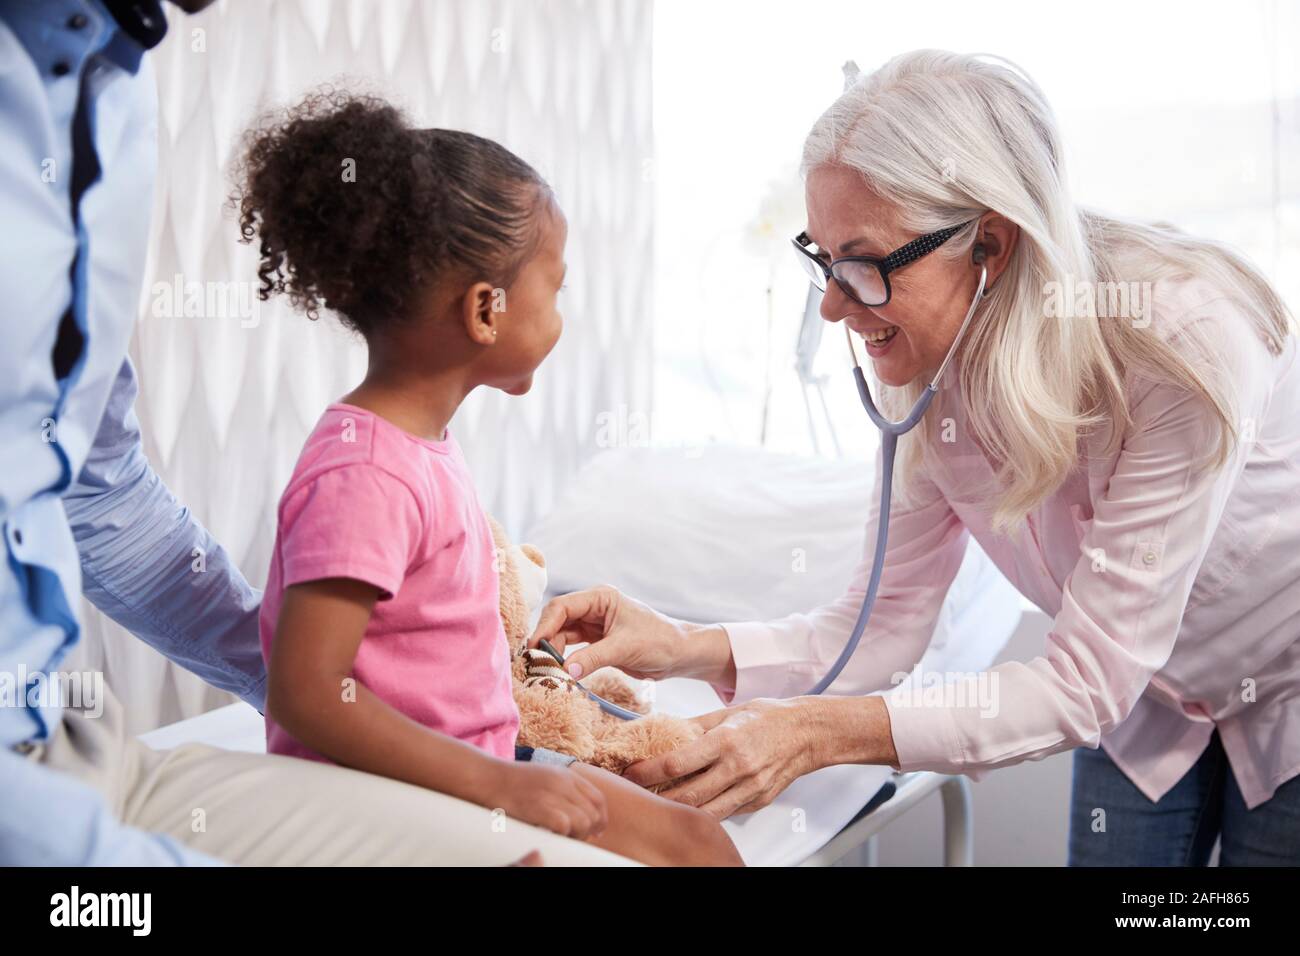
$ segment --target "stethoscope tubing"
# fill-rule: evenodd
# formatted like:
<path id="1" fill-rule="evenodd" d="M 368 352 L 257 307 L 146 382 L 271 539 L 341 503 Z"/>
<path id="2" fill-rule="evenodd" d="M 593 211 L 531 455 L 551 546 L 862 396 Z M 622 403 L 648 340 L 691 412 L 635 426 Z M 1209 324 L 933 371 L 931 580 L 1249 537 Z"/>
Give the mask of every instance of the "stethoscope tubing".
<path id="1" fill-rule="evenodd" d="M 871 573 L 859 612 L 849 638 L 833 665 L 804 695 L 821 695 L 834 683 L 858 648 L 872 613 L 882 575 L 887 544 L 895 455 L 899 437 L 912 430 L 922 419 L 937 392 L 942 377 L 964 337 L 986 289 L 987 269 L 981 262 L 981 275 L 975 295 L 954 340 L 933 379 L 922 392 L 907 415 L 898 422 L 889 421 L 877 408 L 853 346 L 850 329 L 845 328 L 850 353 L 853 359 L 853 373 L 861 402 L 869 418 L 881 432 L 881 460 L 882 476 L 880 508 L 877 523 L 877 534 Z M 636 719 L 642 716 L 605 700 L 578 684 L 579 689 L 599 705 L 602 711 L 624 720 Z M 541 641 L 538 645 L 563 665 L 564 658 L 549 642 Z"/>

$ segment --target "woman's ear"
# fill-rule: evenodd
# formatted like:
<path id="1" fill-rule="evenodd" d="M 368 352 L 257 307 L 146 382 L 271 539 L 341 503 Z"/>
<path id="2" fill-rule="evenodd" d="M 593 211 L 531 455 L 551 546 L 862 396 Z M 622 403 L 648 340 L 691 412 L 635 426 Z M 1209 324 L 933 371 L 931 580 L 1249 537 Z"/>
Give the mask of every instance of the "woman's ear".
<path id="1" fill-rule="evenodd" d="M 977 230 L 976 243 L 984 248 L 984 261 L 988 274 L 987 288 L 991 288 L 1008 265 L 1020 235 L 1019 225 L 994 212 L 988 212 L 981 217 Z"/>
<path id="2" fill-rule="evenodd" d="M 498 320 L 504 313 L 504 308 L 498 308 L 498 302 L 504 303 L 504 290 L 497 289 L 487 282 L 477 282 L 466 291 L 462 299 L 462 317 L 466 331 L 471 341 L 479 345 L 488 346 L 493 344 L 497 338 L 500 325 Z"/>

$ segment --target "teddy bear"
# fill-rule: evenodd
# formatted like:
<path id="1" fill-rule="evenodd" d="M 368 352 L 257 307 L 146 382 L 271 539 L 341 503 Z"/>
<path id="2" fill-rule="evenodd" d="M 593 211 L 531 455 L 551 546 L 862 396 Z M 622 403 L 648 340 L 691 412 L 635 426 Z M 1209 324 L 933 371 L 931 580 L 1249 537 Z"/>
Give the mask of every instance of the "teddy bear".
<path id="1" fill-rule="evenodd" d="M 545 561 L 540 552 L 530 545 L 514 545 L 496 520 L 489 517 L 497 555 L 501 619 L 511 659 L 514 697 L 520 714 L 519 745 L 554 750 L 620 775 L 630 764 L 676 750 L 701 734 L 694 724 L 678 716 L 650 713 L 650 707 L 616 668 L 600 668 L 581 682 L 588 690 L 625 709 L 645 715 L 636 720 L 624 720 L 605 713 L 546 651 L 526 647 L 532 613 L 542 600 L 546 582 Z M 659 791 L 670 784 L 651 788 Z"/>

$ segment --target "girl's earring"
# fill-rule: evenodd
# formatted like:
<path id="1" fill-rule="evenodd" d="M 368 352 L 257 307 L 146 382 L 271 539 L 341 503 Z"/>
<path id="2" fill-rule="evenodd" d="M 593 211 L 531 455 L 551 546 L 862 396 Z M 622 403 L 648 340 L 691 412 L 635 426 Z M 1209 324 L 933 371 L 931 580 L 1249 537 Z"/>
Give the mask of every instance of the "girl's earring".
<path id="1" fill-rule="evenodd" d="M 492 329 L 492 335 L 495 339 L 498 333 L 498 330 L 494 329 L 493 331 Z"/>

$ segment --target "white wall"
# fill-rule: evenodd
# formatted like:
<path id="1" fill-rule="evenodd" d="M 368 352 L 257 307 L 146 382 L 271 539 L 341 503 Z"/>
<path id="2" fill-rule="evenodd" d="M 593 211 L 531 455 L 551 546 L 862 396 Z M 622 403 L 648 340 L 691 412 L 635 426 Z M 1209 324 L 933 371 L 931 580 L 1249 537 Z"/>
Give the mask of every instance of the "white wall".
<path id="1" fill-rule="evenodd" d="M 525 399 L 484 392 L 471 397 L 451 424 L 472 466 L 484 505 L 516 534 L 548 507 L 558 488 L 596 448 L 597 416 L 623 406 L 647 407 L 651 398 L 652 182 L 646 171 L 652 152 L 650 57 L 652 4 L 645 0 L 593 4 L 571 0 L 365 0 L 261 0 L 219 4 L 193 18 L 168 7 L 170 34 L 151 56 L 160 94 L 158 189 L 141 315 L 131 350 L 142 388 L 137 406 L 149 458 L 166 483 L 226 547 L 255 586 L 264 582 L 273 540 L 277 500 L 308 431 L 328 403 L 355 386 L 364 371 L 364 348 L 327 319 L 314 323 L 274 300 L 247 314 L 235 305 L 194 315 L 175 314 L 163 294 L 176 283 L 238 282 L 245 293 L 255 286 L 255 252 L 237 241 L 237 227 L 224 202 L 230 190 L 228 171 L 240 132 L 259 110 L 292 102 L 325 80 L 388 95 L 421 124 L 461 128 L 497 139 L 536 166 L 555 188 L 569 220 L 565 334 Z M 110 686 L 131 687 L 129 725 L 137 731 L 201 711 L 225 700 L 87 607 L 86 666 L 105 668 Z"/>
<path id="2" fill-rule="evenodd" d="M 1294 54 L 1300 37 L 1300 6 L 1289 0 L 1244 0 L 1228 5 L 1212 0 L 1103 0 L 1042 3 L 1037 0 L 1001 0 L 991 5 L 952 0 L 892 4 L 850 0 L 713 0 L 707 3 L 661 2 L 655 9 L 657 234 L 655 440 L 670 444 L 700 444 L 713 439 L 758 444 L 769 387 L 767 447 L 790 452 L 812 451 L 792 359 L 808 281 L 794 259 L 788 240 L 804 227 L 802 185 L 796 173 L 804 137 L 843 87 L 841 64 L 852 58 L 864 71 L 918 47 L 1001 55 L 1025 69 L 1045 91 L 1061 127 L 1075 200 L 1117 214 L 1165 221 L 1236 246 L 1270 276 L 1296 312 L 1300 310 L 1300 67 Z M 864 421 L 849 371 L 843 333 L 835 328 L 822 349 L 817 368 L 829 375 L 827 398 L 846 454 L 874 455 L 877 433 Z"/>

